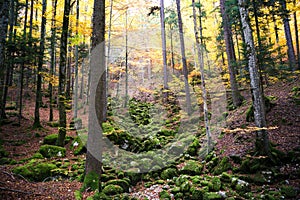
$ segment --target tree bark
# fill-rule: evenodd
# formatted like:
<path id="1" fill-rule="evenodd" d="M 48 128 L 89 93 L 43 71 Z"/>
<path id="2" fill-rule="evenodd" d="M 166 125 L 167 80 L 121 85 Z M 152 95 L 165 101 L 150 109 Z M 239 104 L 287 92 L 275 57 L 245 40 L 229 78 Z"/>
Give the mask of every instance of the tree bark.
<path id="1" fill-rule="evenodd" d="M 231 30 L 229 24 L 229 19 L 227 13 L 226 14 L 225 0 L 220 0 L 221 13 L 222 17 L 223 24 L 224 36 L 227 57 L 228 67 L 230 77 L 230 81 L 232 96 L 233 103 L 236 108 L 242 104 L 242 97 L 238 89 L 238 85 L 237 85 L 235 72 L 234 67 L 234 65 L 236 61 L 234 53 L 234 49 L 232 45 L 232 35 Z"/>
<path id="2" fill-rule="evenodd" d="M 9 0 L 6 0 L 0 3 L 0 126 L 2 122 L 2 121 L 5 117 L 5 105 L 3 100 L 4 96 L 5 85 L 5 74 L 6 70 L 8 70 L 6 66 L 5 61 L 6 60 L 5 56 L 6 48 L 5 50 L 7 34 L 8 29 L 9 7 Z"/>
<path id="3" fill-rule="evenodd" d="M 297 20 L 297 14 L 295 10 L 293 14 L 294 22 L 295 36 L 296 40 L 296 44 L 297 60 L 297 65 L 296 69 L 300 70 L 300 54 L 299 56 L 300 52 L 299 37 L 298 25 Z M 293 1 L 294 6 L 296 6 L 296 0 Z"/>
<path id="4" fill-rule="evenodd" d="M 164 84 L 164 89 L 167 90 L 168 88 L 168 80 L 167 65 L 167 61 L 166 46 L 166 42 L 165 25 L 165 21 L 164 4 L 164 0 L 160 0 L 160 15 L 161 31 L 162 49 L 163 64 Z"/>
<path id="5" fill-rule="evenodd" d="M 185 50 L 184 36 L 183 33 L 182 20 L 181 13 L 180 0 L 176 0 L 177 9 L 178 21 L 179 32 L 180 40 L 180 45 L 182 57 L 183 72 L 184 78 L 185 87 L 186 99 L 186 112 L 190 115 L 192 111 L 191 109 L 191 105 L 190 92 L 188 80 L 188 72 L 186 59 Z"/>
<path id="6" fill-rule="evenodd" d="M 41 91 L 42 83 L 42 77 L 40 73 L 42 71 L 44 55 L 45 41 L 46 21 L 46 15 L 45 17 L 47 5 L 47 0 L 43 0 L 42 13 L 41 31 L 40 42 L 39 56 L 38 61 L 37 78 L 36 95 L 35 114 L 34 122 L 33 127 L 37 128 L 41 127 L 40 120 L 40 115 L 39 111 L 42 101 L 42 95 Z"/>
<path id="7" fill-rule="evenodd" d="M 102 162 L 101 146 L 102 136 L 102 131 L 101 127 L 102 123 L 106 120 L 107 109 L 106 88 L 106 78 L 105 55 L 105 43 L 104 45 L 105 37 L 105 0 L 94 0 L 93 23 L 92 43 L 91 62 L 91 68 L 90 72 L 91 76 L 90 82 L 89 119 L 89 123 L 86 162 L 86 175 L 91 173 L 95 173 L 98 175 L 99 183 L 99 189 L 101 192 L 101 185 L 100 181 Z"/>
<path id="8" fill-rule="evenodd" d="M 207 148 L 208 152 L 210 151 L 212 146 L 211 141 L 211 135 L 209 121 L 208 115 L 207 96 L 205 81 L 204 69 L 203 50 L 203 41 L 199 39 L 197 26 L 196 17 L 197 19 L 195 5 L 195 0 L 192 0 L 193 10 L 193 14 L 194 30 L 195 38 L 197 49 L 197 54 L 199 65 L 201 76 L 201 84 L 203 103 L 204 117 L 205 125 L 207 140 Z M 200 26 L 200 31 L 202 28 L 202 23 Z M 201 30 L 200 33 L 201 34 L 202 34 Z"/>
<path id="9" fill-rule="evenodd" d="M 253 99 L 254 117 L 256 126 L 261 130 L 256 131 L 256 148 L 257 152 L 261 155 L 270 155 L 270 148 L 268 134 L 266 130 L 260 129 L 266 127 L 266 118 L 265 113 L 263 93 L 260 84 L 260 78 L 257 63 L 257 57 L 253 39 L 253 37 L 248 14 L 248 10 L 246 6 L 245 0 L 239 0 L 239 10 L 241 18 L 242 23 L 242 27 L 245 37 L 246 46 L 248 54 L 248 61 L 250 77 L 250 82 L 252 93 Z"/>
<path id="10" fill-rule="evenodd" d="M 283 14 L 283 19 L 284 29 L 286 40 L 286 44 L 288 48 L 288 56 L 290 68 L 293 70 L 296 70 L 296 59 L 294 50 L 293 45 L 292 37 L 290 27 L 289 21 L 288 12 L 286 5 L 286 0 L 280 0 L 281 5 L 284 13 Z"/>
<path id="11" fill-rule="evenodd" d="M 56 14 L 57 0 L 52 0 L 52 13 L 51 36 L 51 48 L 50 69 L 50 73 L 51 79 L 54 75 L 55 61 L 55 54 L 56 50 L 55 46 L 56 42 L 55 43 L 56 35 Z M 49 108 L 50 106 L 49 117 L 49 121 L 53 121 L 53 89 L 52 78 L 51 81 L 49 83 L 49 99 L 50 103 Z"/>
<path id="12" fill-rule="evenodd" d="M 58 106 L 59 110 L 59 132 L 57 141 L 57 145 L 62 146 L 64 146 L 64 142 L 66 134 L 66 110 L 65 106 L 66 100 L 66 74 L 67 56 L 68 36 L 69 24 L 70 6 L 71 8 L 70 0 L 65 0 L 64 9 L 64 13 L 62 30 L 61 37 L 60 53 L 59 74 L 59 86 L 58 88 L 59 102 Z"/>

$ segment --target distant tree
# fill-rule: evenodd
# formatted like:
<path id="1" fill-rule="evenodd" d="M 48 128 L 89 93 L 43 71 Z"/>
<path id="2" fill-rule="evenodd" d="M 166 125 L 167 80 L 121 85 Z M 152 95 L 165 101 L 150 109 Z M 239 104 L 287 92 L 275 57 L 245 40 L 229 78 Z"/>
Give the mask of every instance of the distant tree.
<path id="1" fill-rule="evenodd" d="M 181 13 L 180 0 L 176 0 L 177 9 L 178 21 L 179 32 L 180 40 L 180 44 L 182 59 L 183 71 L 185 88 L 186 98 L 186 110 L 188 114 L 191 114 L 191 102 L 189 85 L 188 80 L 188 73 L 186 57 L 185 52 L 185 45 L 184 40 L 183 29 Z"/>
<path id="2" fill-rule="evenodd" d="M 46 14 L 47 4 L 47 0 L 43 0 L 42 9 L 42 16 L 41 29 L 40 44 L 38 62 L 37 76 L 36 95 L 35 112 L 33 128 L 34 127 L 36 128 L 41 127 L 40 120 L 40 113 L 39 111 L 41 106 L 42 100 L 42 95 L 41 91 L 42 83 L 42 76 L 41 74 L 44 61 L 44 56 L 45 42 L 46 22 Z"/>
<path id="3" fill-rule="evenodd" d="M 57 145 L 62 146 L 64 146 L 64 142 L 66 134 L 66 106 L 65 108 L 66 100 L 66 76 L 67 54 L 68 38 L 69 22 L 69 18 L 71 5 L 70 0 L 65 0 L 64 3 L 64 14 L 63 21 L 60 44 L 60 53 L 59 74 L 59 85 L 58 89 L 59 101 L 58 107 L 59 111 L 59 132 L 57 141 Z"/>
<path id="4" fill-rule="evenodd" d="M 203 54 L 204 48 L 203 44 L 203 40 L 201 40 L 198 34 L 199 31 L 197 30 L 201 29 L 200 30 L 202 29 L 201 24 L 199 29 L 197 27 L 197 20 L 196 11 L 195 0 L 192 0 L 193 12 L 194 31 L 196 44 L 197 48 L 197 54 L 199 65 L 201 76 L 201 86 L 202 92 L 204 117 L 205 125 L 207 140 L 207 150 L 210 151 L 211 149 L 211 135 L 209 121 L 208 113 L 207 98 L 207 94 L 205 82 L 204 65 Z M 200 36 L 202 34 L 201 30 L 200 32 Z M 197 5 L 200 6 L 202 5 Z"/>
<path id="5" fill-rule="evenodd" d="M 292 70 L 296 70 L 297 65 L 296 64 L 296 59 L 293 44 L 291 32 L 289 21 L 289 11 L 287 10 L 286 1 L 287 0 L 279 0 L 279 2 L 281 5 L 282 12 L 281 16 L 283 21 L 284 27 L 284 31 L 286 40 L 286 44 L 288 48 L 288 57 L 290 66 Z"/>
<path id="6" fill-rule="evenodd" d="M 230 82 L 232 97 L 233 103 L 236 108 L 242 104 L 242 97 L 238 89 L 238 86 L 236 80 L 236 76 L 235 72 L 234 67 L 236 60 L 234 52 L 234 48 L 232 40 L 232 34 L 229 22 L 229 19 L 226 10 L 225 4 L 225 0 L 220 0 L 221 15 L 222 17 L 224 35 L 225 45 L 226 47 L 227 61 L 230 78 Z"/>
<path id="7" fill-rule="evenodd" d="M 252 32 L 250 25 L 250 22 L 248 14 L 248 9 L 245 0 L 239 0 L 239 9 L 241 17 L 242 27 L 244 33 L 247 51 L 248 53 L 248 61 L 250 77 L 250 83 L 252 92 L 254 112 L 254 117 L 255 123 L 259 130 L 256 131 L 256 148 L 257 152 L 261 155 L 270 155 L 270 147 L 268 135 L 267 130 L 262 129 L 266 127 L 266 120 L 264 104 L 264 100 L 263 93 L 259 76 L 260 77 L 257 64 L 257 57 Z"/>
<path id="8" fill-rule="evenodd" d="M 56 24 L 57 0 L 52 0 L 52 12 L 51 31 L 51 42 L 50 47 L 51 51 L 50 56 L 50 73 L 51 79 L 49 83 L 49 103 L 50 101 L 49 121 L 53 121 L 53 83 L 52 78 L 54 74 L 55 64 L 57 62 L 55 62 L 56 42 Z"/>
<path id="9" fill-rule="evenodd" d="M 296 44 L 297 60 L 297 69 L 300 70 L 300 51 L 299 36 L 298 25 L 297 20 L 298 22 L 297 18 L 297 14 L 295 10 L 293 14 L 294 22 L 294 26 L 295 34 Z M 294 0 L 293 3 L 294 7 L 296 7 L 296 0 Z"/>
<path id="10" fill-rule="evenodd" d="M 5 63 L 5 56 L 6 48 L 5 50 L 7 35 L 8 28 L 9 12 L 9 0 L 5 0 L 0 2 L 0 126 L 2 122 L 2 121 L 5 117 L 5 105 L 3 101 L 4 95 L 3 96 L 4 92 L 5 86 L 4 88 L 5 80 L 5 74 L 6 70 L 8 70 Z"/>
<path id="11" fill-rule="evenodd" d="M 164 85 L 163 85 L 165 90 L 168 89 L 168 82 L 167 65 L 167 60 L 166 43 L 165 25 L 165 17 L 164 0 L 160 0 L 160 16 L 161 30 L 162 48 L 163 63 Z"/>

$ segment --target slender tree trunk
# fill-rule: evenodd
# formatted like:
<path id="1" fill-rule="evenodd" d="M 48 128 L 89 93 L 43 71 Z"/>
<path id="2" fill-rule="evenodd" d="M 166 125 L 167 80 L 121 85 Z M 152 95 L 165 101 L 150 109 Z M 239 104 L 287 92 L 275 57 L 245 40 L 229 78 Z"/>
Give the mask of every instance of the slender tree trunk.
<path id="1" fill-rule="evenodd" d="M 179 33 L 180 39 L 180 43 L 182 58 L 183 71 L 185 87 L 186 99 L 186 110 L 188 114 L 189 115 L 190 115 L 192 111 L 191 109 L 191 105 L 190 92 L 188 80 L 188 72 L 186 59 L 185 50 L 184 37 L 183 32 L 182 21 L 180 4 L 180 0 L 176 0 L 177 9 L 178 21 Z"/>
<path id="2" fill-rule="evenodd" d="M 78 44 L 76 44 L 75 49 L 75 78 L 74 95 L 74 119 L 75 121 L 77 117 L 78 101 L 78 78 L 79 80 L 78 73 L 78 64 L 79 60 L 78 51 Z M 76 34 L 78 37 L 79 20 L 79 0 L 77 0 L 76 11 Z"/>
<path id="3" fill-rule="evenodd" d="M 248 60 L 250 76 L 250 81 L 253 99 L 254 115 L 255 123 L 258 128 L 266 128 L 266 119 L 264 105 L 263 91 L 261 90 L 259 74 L 257 63 L 256 52 L 253 39 L 247 8 L 244 6 L 246 5 L 245 0 L 239 0 L 239 10 L 241 18 L 242 23 L 242 27 L 245 37 L 248 55 Z M 268 134 L 266 130 L 261 129 L 256 132 L 256 149 L 260 155 L 270 155 L 270 148 Z"/>
<path id="4" fill-rule="evenodd" d="M 162 49 L 163 64 L 164 84 L 164 89 L 167 90 L 168 88 L 168 81 L 167 64 L 167 59 L 166 46 L 166 42 L 165 25 L 165 21 L 164 4 L 164 0 L 160 0 L 160 15 L 161 31 Z M 167 97 L 166 95 L 165 97 Z"/>
<path id="5" fill-rule="evenodd" d="M 129 99 L 128 94 L 128 9 L 126 9 L 125 26 L 126 30 L 125 31 L 125 94 L 124 107 L 127 107 L 128 101 L 128 97 Z"/>
<path id="6" fill-rule="evenodd" d="M 87 146 L 86 165 L 86 176 L 92 173 L 98 175 L 97 179 L 99 179 L 99 191 L 101 191 L 101 184 L 100 182 L 102 162 L 101 146 L 102 136 L 101 125 L 106 119 L 107 108 L 106 89 L 106 85 L 105 50 L 105 46 L 104 42 L 105 38 L 105 0 L 94 0 L 93 25 L 92 41 L 91 74 L 91 88 L 89 112 L 89 130 Z"/>
<path id="7" fill-rule="evenodd" d="M 226 51 L 228 64 L 228 68 L 230 76 L 230 81 L 232 96 L 233 103 L 235 107 L 236 107 L 240 106 L 242 102 L 242 98 L 240 93 L 238 89 L 238 85 L 237 85 L 234 67 L 234 63 L 236 62 L 234 53 L 233 49 L 232 44 L 231 30 L 230 29 L 228 16 L 226 12 L 225 4 L 225 0 L 220 0 L 221 13 L 223 22 L 224 38 L 226 47 Z"/>
<path id="8" fill-rule="evenodd" d="M 52 0 L 52 13 L 51 36 L 51 58 L 50 65 L 50 76 L 53 77 L 54 75 L 55 61 L 55 57 L 56 47 L 55 49 L 56 41 L 56 14 L 57 0 Z M 53 121 L 53 85 L 51 80 L 49 83 L 49 96 L 50 106 L 49 121 Z"/>
<path id="9" fill-rule="evenodd" d="M 295 35 L 296 41 L 296 45 L 297 61 L 297 66 L 298 67 L 294 68 L 300 70 L 300 54 L 299 56 L 300 52 L 299 37 L 299 33 L 297 19 L 297 13 L 295 10 L 293 14 L 294 22 Z M 293 1 L 294 6 L 296 6 L 296 0 Z"/>
<path id="10" fill-rule="evenodd" d="M 0 125 L 1 125 L 3 120 L 5 117 L 5 105 L 3 99 L 3 98 L 7 98 L 4 96 L 5 84 L 5 72 L 9 70 L 6 66 L 6 60 L 5 56 L 6 48 L 5 50 L 8 27 L 9 15 L 9 0 L 6 0 L 0 3 Z"/>
<path id="11" fill-rule="evenodd" d="M 43 0 L 42 17 L 41 28 L 40 47 L 38 63 L 37 76 L 36 96 L 35 114 L 33 127 L 37 128 L 40 127 L 41 127 L 40 120 L 40 114 L 39 110 L 41 106 L 42 100 L 42 95 L 41 91 L 42 83 L 42 77 L 40 73 L 42 70 L 44 58 L 44 51 L 45 41 L 46 23 L 46 15 L 45 17 L 47 5 L 47 0 Z"/>
<path id="12" fill-rule="evenodd" d="M 26 43 L 25 45 L 26 37 L 27 24 L 28 8 L 28 0 L 26 0 L 25 5 L 25 12 L 24 21 L 23 34 L 23 38 L 24 44 L 22 52 L 22 60 L 23 58 L 20 68 L 21 66 L 20 77 L 20 84 L 19 101 L 19 109 L 18 124 L 21 125 L 22 114 L 23 100 L 23 90 L 24 80 L 23 82 L 24 76 L 24 71 L 26 59 L 25 61 L 26 52 L 25 54 L 26 48 Z"/>
<path id="13" fill-rule="evenodd" d="M 68 36 L 69 24 L 70 6 L 71 8 L 70 0 L 65 0 L 64 9 L 63 25 L 62 27 L 60 51 L 59 75 L 59 84 L 58 88 L 59 102 L 58 109 L 59 107 L 59 132 L 57 141 L 57 145 L 62 146 L 64 146 L 64 142 L 66 134 L 66 110 L 65 106 L 66 100 L 66 72 L 67 58 Z"/>
<path id="14" fill-rule="evenodd" d="M 174 52 L 173 37 L 173 31 L 172 24 L 170 24 L 170 38 L 171 52 L 171 65 L 173 73 L 174 73 L 175 66 L 174 57 Z"/>
<path id="15" fill-rule="evenodd" d="M 204 116 L 205 125 L 207 140 L 207 148 L 208 152 L 210 151 L 212 146 L 211 142 L 211 135 L 209 121 L 208 115 L 207 96 L 205 81 L 204 69 L 203 50 L 203 43 L 199 42 L 202 40 L 199 40 L 198 32 L 196 18 L 197 18 L 196 13 L 195 4 L 195 0 L 192 0 L 193 9 L 193 13 L 194 31 L 197 49 L 197 55 L 200 68 L 201 78 L 201 85 L 203 102 Z M 202 28 L 203 27 L 198 28 L 201 30 Z M 202 33 L 201 31 L 200 34 Z"/>
<path id="16" fill-rule="evenodd" d="M 293 70 L 296 70 L 296 59 L 294 50 L 293 45 L 292 37 L 290 27 L 288 13 L 286 5 L 286 0 L 280 0 L 281 5 L 284 13 L 283 16 L 284 29 L 286 40 L 286 44 L 288 48 L 288 55 L 290 68 Z"/>

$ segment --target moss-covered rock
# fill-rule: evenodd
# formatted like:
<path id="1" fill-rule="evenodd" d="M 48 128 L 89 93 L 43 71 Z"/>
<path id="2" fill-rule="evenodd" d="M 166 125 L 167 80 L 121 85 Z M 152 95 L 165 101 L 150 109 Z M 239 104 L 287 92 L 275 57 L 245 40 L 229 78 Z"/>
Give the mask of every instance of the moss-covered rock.
<path id="1" fill-rule="evenodd" d="M 92 199 L 95 200 L 111 200 L 111 197 L 107 196 L 105 193 L 101 192 L 97 192 L 93 195 Z"/>
<path id="2" fill-rule="evenodd" d="M 86 145 L 84 141 L 83 140 L 84 138 L 77 136 L 72 143 L 72 146 L 71 147 L 74 153 L 74 155 L 79 155 L 85 153 L 86 153 Z"/>
<path id="3" fill-rule="evenodd" d="M 186 163 L 186 164 L 180 171 L 181 174 L 196 175 L 202 174 L 201 173 L 203 167 L 201 163 L 197 161 L 192 160 L 188 160 Z"/>
<path id="4" fill-rule="evenodd" d="M 120 179 L 117 179 L 113 180 L 108 180 L 110 181 L 106 182 L 106 185 L 118 185 L 122 187 L 124 192 L 129 192 L 129 186 L 130 186 L 128 182 L 126 180 Z"/>
<path id="5" fill-rule="evenodd" d="M 47 158 L 56 157 L 65 157 L 66 155 L 66 148 L 52 145 L 42 145 L 39 150 L 39 151 L 43 156 L 43 157 Z"/>
<path id="6" fill-rule="evenodd" d="M 195 187 L 191 187 L 190 190 L 191 196 L 191 200 L 202 200 L 203 198 L 203 192 L 202 190 Z"/>
<path id="7" fill-rule="evenodd" d="M 56 169 L 57 167 L 56 165 L 49 163 L 40 163 L 35 160 L 31 160 L 30 162 L 23 166 L 19 166 L 14 168 L 13 171 L 13 173 L 22 175 L 24 177 L 30 180 L 35 181 L 42 181 L 46 179 L 47 178 L 52 176 L 52 170 Z"/>
<path id="8" fill-rule="evenodd" d="M 207 192 L 203 194 L 203 200 L 222 200 L 223 198 L 221 195 L 215 192 Z"/>
<path id="9" fill-rule="evenodd" d="M 222 185 L 221 181 L 219 177 L 213 177 L 210 183 L 211 184 L 208 184 L 209 187 L 211 191 L 218 191 L 220 190 Z"/>
<path id="10" fill-rule="evenodd" d="M 177 176 L 178 173 L 176 172 L 178 172 L 176 168 L 169 168 L 165 169 L 165 170 L 161 172 L 161 178 L 165 180 L 170 179 L 171 179 L 176 176 Z"/>
<path id="11" fill-rule="evenodd" d="M 32 157 L 32 159 L 43 159 L 44 157 L 40 152 L 36 152 Z"/>
<path id="12" fill-rule="evenodd" d="M 180 190 L 184 193 L 185 193 L 189 192 L 191 185 L 189 181 L 184 181 L 180 186 Z"/>
<path id="13" fill-rule="evenodd" d="M 162 190 L 159 194 L 160 200 L 171 200 L 171 196 L 170 195 L 166 190 Z"/>
<path id="14" fill-rule="evenodd" d="M 213 173 L 216 175 L 218 175 L 222 173 L 223 172 L 225 172 L 233 167 L 232 166 L 230 163 L 228 158 L 227 157 L 223 157 L 222 159 L 216 167 L 214 168 Z"/>
<path id="15" fill-rule="evenodd" d="M 94 191 L 98 189 L 99 189 L 99 175 L 93 171 L 85 175 L 83 185 L 81 189 L 81 191 L 83 191 L 87 189 L 93 190 Z"/>
<path id="16" fill-rule="evenodd" d="M 232 175 L 229 174 L 225 172 L 224 171 L 221 175 L 220 180 L 223 182 L 227 183 L 231 183 L 232 179 Z"/>
<path id="17" fill-rule="evenodd" d="M 114 195 L 123 193 L 123 188 L 121 186 L 117 185 L 106 185 L 102 191 L 104 194 L 109 195 Z"/>

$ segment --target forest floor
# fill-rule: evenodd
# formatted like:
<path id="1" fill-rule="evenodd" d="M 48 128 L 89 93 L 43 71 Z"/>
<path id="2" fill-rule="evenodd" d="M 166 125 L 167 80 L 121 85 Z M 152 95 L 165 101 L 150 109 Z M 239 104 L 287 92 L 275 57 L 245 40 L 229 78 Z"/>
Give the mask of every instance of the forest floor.
<path id="1" fill-rule="evenodd" d="M 8 117 L 8 123 L 0 127 L 0 138 L 5 151 L 8 152 L 8 158 L 15 160 L 16 164 L 6 164 L 0 165 L 0 199 L 75 199 L 74 192 L 82 187 L 82 182 L 75 180 L 62 179 L 40 182 L 34 182 L 12 172 L 12 168 L 21 165 L 17 162 L 32 157 L 39 149 L 45 136 L 54 133 L 58 133 L 57 128 L 50 127 L 47 122 L 49 117 L 49 108 L 40 108 L 42 128 L 34 130 L 32 128 L 34 112 L 34 99 L 32 95 L 25 99 L 25 104 L 23 112 L 23 118 L 21 122 L 21 126 L 18 126 L 18 118 L 11 113 Z M 288 152 L 293 149 L 300 148 L 300 106 L 293 101 L 291 92 L 294 87 L 300 87 L 299 78 L 295 81 L 289 82 L 280 82 L 265 88 L 265 94 L 274 97 L 272 100 L 275 104 L 267 114 L 268 127 L 275 127 L 269 131 L 269 138 L 276 148 L 284 152 Z M 241 157 L 246 157 L 250 151 L 254 148 L 255 134 L 246 132 L 242 130 L 238 130 L 234 132 L 224 134 L 224 136 L 219 138 L 215 147 L 216 154 L 222 157 L 229 157 L 235 155 Z M 232 130 L 254 126 L 254 122 L 246 122 L 246 113 L 251 101 L 250 91 L 244 91 L 243 95 L 246 99 L 247 103 L 243 104 L 240 108 L 228 112 L 227 123 L 225 128 Z M 133 194 L 152 193 L 153 200 L 158 198 L 158 189 L 154 187 L 146 189 L 139 184 L 131 189 Z M 293 175 L 299 174 L 300 163 L 283 164 L 280 169 L 283 173 Z M 300 179 L 298 175 L 298 178 L 287 179 L 286 182 L 299 190 L 300 186 Z M 66 145 L 67 150 L 66 159 L 71 160 L 76 157 L 71 149 L 70 145 Z M 93 194 L 93 192 L 83 192 L 83 199 Z M 68 135 L 75 137 L 77 131 L 69 131 Z M 54 113 L 54 118 L 58 120 L 58 112 L 56 109 Z M 68 123 L 71 119 L 71 113 L 68 113 Z M 294 199 L 300 199 L 298 190 L 298 196 Z M 80 155 L 84 160 L 84 155 Z M 271 186 L 276 188 L 276 184 Z"/>

